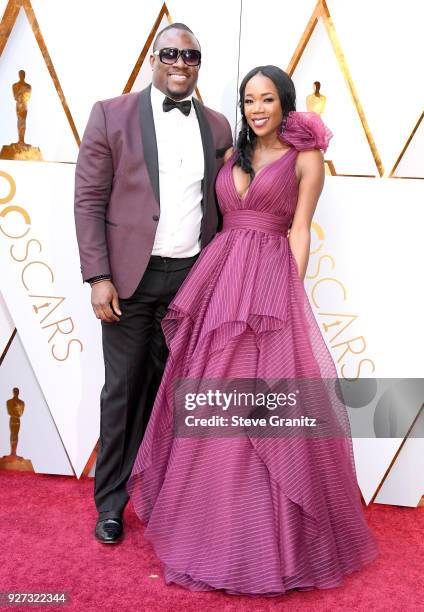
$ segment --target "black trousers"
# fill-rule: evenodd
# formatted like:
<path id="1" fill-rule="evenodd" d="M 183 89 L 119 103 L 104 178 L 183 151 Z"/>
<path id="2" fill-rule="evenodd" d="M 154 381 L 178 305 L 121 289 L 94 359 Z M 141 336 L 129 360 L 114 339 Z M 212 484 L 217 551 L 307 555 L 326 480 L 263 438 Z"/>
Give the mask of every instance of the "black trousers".
<path id="1" fill-rule="evenodd" d="M 161 327 L 161 321 L 170 303 L 196 260 L 197 256 L 182 259 L 153 256 L 134 294 L 129 299 L 120 299 L 121 317 L 118 323 L 102 322 L 102 337 L 105 368 L 105 383 L 101 393 L 100 440 L 96 465 L 94 495 L 97 509 L 103 518 L 121 515 L 129 498 L 125 488 L 148 422 L 167 358 L 168 352 Z"/>

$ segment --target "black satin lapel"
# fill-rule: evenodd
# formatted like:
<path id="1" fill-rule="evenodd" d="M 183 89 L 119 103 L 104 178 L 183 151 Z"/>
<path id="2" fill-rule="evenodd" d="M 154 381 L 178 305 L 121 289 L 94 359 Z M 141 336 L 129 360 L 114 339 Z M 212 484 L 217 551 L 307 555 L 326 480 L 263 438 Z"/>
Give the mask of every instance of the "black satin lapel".
<path id="1" fill-rule="evenodd" d="M 203 209 L 207 204 L 209 187 L 213 179 L 213 175 L 215 167 L 215 150 L 212 132 L 204 111 L 202 104 L 198 102 L 194 97 L 193 102 L 197 116 L 201 135 L 204 154 L 204 162 L 205 166 L 203 186 Z"/>
<path id="2" fill-rule="evenodd" d="M 157 143 L 153 113 L 151 102 L 151 85 L 140 92 L 139 106 L 140 118 L 141 138 L 144 151 L 144 157 L 155 198 L 160 206 L 159 178 L 158 157 Z"/>

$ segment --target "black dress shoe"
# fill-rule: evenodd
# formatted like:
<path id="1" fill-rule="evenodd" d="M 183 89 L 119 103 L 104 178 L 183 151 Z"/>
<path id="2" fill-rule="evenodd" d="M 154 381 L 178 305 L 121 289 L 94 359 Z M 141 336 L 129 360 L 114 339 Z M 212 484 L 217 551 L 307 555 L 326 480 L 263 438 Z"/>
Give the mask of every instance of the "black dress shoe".
<path id="1" fill-rule="evenodd" d="M 95 535 L 96 539 L 102 543 L 107 544 L 113 544 L 118 543 L 121 539 L 123 535 L 123 523 L 121 518 L 109 518 L 105 519 L 98 519 L 95 530 Z"/>

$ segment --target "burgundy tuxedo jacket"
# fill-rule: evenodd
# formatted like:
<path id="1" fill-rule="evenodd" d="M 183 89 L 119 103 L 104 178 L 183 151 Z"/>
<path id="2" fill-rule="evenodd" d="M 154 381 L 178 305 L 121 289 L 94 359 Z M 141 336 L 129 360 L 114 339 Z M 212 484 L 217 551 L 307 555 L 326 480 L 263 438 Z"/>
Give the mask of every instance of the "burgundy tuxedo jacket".
<path id="1" fill-rule="evenodd" d="M 133 294 L 143 275 L 151 255 L 160 213 L 158 154 L 149 87 L 140 92 L 125 94 L 115 98 L 94 103 L 82 141 L 76 166 L 75 185 L 75 218 L 83 281 L 99 275 L 110 275 L 120 297 L 127 298 Z M 208 108 L 194 98 L 193 102 L 198 119 L 204 152 L 205 172 L 203 182 L 202 217 L 200 241 L 203 248 L 217 232 L 219 216 L 214 187 L 216 175 L 223 163 L 224 152 L 232 145 L 232 135 L 228 121 L 223 115 Z"/>

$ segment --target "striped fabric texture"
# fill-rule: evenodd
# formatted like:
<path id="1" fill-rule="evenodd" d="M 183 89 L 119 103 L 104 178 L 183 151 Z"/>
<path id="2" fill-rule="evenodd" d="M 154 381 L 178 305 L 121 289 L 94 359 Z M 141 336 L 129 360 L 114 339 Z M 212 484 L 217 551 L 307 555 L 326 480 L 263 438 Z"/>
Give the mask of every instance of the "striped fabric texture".
<path id="1" fill-rule="evenodd" d="M 234 155 L 224 165 L 217 178 L 216 189 L 224 219 L 223 230 L 205 247 L 169 308 L 162 325 L 170 353 L 154 407 L 127 486 L 135 511 L 145 526 L 145 536 L 164 565 L 165 581 L 196 591 L 222 589 L 231 594 L 276 595 L 295 589 L 331 588 L 341 584 L 344 576 L 372 561 L 378 554 L 376 542 L 364 519 L 357 482 L 346 409 L 335 397 L 315 407 L 323 417 L 339 424 L 342 435 L 311 438 L 299 436 L 258 436 L 250 428 L 243 437 L 179 437 L 174 434 L 173 382 L 178 379 L 337 379 L 336 369 L 313 314 L 286 237 L 294 214 L 299 190 L 294 169 L 298 150 L 318 148 L 325 150 L 332 135 L 315 113 L 290 113 L 281 139 L 292 146 L 282 157 L 257 173 L 243 199 L 236 190 L 233 178 Z"/>

